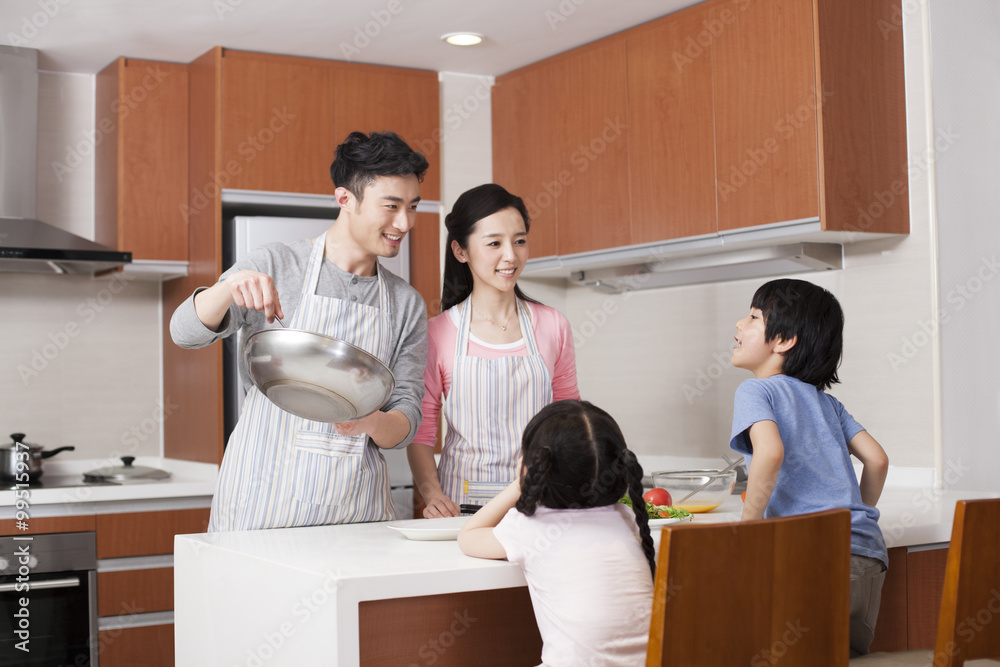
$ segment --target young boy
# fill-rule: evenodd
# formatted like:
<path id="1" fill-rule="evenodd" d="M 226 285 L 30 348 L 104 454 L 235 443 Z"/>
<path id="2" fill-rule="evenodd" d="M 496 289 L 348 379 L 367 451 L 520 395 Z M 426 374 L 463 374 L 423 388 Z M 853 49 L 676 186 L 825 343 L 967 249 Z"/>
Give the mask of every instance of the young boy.
<path id="1" fill-rule="evenodd" d="M 851 557 L 851 608 L 850 637 L 852 657 L 867 653 L 872 640 L 887 563 L 886 545 L 878 524 L 879 512 L 875 507 L 884 486 L 889 461 L 882 447 L 856 422 L 837 399 L 823 391 L 839 381 L 837 371 L 842 355 L 844 315 L 837 300 L 829 291 L 805 281 L 781 278 L 762 285 L 754 295 L 749 315 L 738 321 L 732 358 L 733 365 L 753 372 L 756 378 L 744 380 L 736 391 L 730 448 L 744 454 L 748 467 L 748 483 L 742 520 L 801 514 L 836 508 L 849 508 L 852 516 Z M 860 486 L 854 471 L 851 455 L 863 464 Z"/>

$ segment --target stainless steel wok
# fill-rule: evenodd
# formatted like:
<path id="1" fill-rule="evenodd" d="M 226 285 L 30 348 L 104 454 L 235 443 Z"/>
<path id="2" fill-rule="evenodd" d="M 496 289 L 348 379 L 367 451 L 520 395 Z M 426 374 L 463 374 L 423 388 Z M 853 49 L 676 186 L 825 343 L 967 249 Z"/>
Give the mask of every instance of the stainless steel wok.
<path id="1" fill-rule="evenodd" d="M 243 350 L 244 363 L 254 384 L 272 403 L 292 414 L 306 419 L 331 423 L 338 423 L 356 420 L 375 412 L 387 402 L 395 386 L 395 379 L 389 368 L 369 353 L 340 339 L 298 329 L 276 328 L 258 331 L 248 337 Z"/>

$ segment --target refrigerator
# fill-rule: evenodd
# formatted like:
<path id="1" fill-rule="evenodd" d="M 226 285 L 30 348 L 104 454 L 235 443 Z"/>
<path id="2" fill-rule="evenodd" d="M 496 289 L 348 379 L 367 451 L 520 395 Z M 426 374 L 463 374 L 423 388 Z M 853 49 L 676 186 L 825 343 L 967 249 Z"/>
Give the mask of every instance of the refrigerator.
<path id="1" fill-rule="evenodd" d="M 317 237 L 335 223 L 335 219 L 316 217 L 283 217 L 259 215 L 242 215 L 226 218 L 223 229 L 223 270 L 227 269 L 256 248 L 271 242 L 290 244 L 302 239 Z M 224 416 L 225 438 L 227 442 L 239 416 L 245 395 L 238 373 L 238 355 L 243 345 L 237 334 L 225 340 L 224 359 Z M 388 464 L 397 519 L 412 518 L 412 477 L 404 449 L 398 450 L 381 450 Z M 409 282 L 409 234 L 403 240 L 399 253 L 393 258 L 379 258 L 379 264 Z"/>

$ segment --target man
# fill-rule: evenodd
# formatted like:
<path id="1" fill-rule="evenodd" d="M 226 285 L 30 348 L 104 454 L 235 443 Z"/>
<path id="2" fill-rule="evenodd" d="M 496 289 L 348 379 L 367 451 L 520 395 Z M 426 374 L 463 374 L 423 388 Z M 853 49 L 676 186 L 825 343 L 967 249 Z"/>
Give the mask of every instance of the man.
<path id="1" fill-rule="evenodd" d="M 173 314 L 170 330 L 174 342 L 185 348 L 203 347 L 242 329 L 245 336 L 266 327 L 278 316 L 287 327 L 303 329 L 345 340 L 376 356 L 393 371 L 397 384 L 387 404 L 377 412 L 351 423 L 331 424 L 302 419 L 278 408 L 251 384 L 244 368 L 239 369 L 248 392 L 239 420 L 228 442 L 212 507 L 209 531 L 244 530 L 386 520 L 394 517 L 387 468 L 379 448 L 403 447 L 411 441 L 421 420 L 422 380 L 427 348 L 426 311 L 421 296 L 403 280 L 379 266 L 377 258 L 396 256 L 405 235 L 414 226 L 420 183 L 429 163 L 394 133 L 353 133 L 337 149 L 331 172 L 340 215 L 323 236 L 286 245 L 279 243 L 262 246 L 225 272 L 211 288 L 198 288 Z"/>

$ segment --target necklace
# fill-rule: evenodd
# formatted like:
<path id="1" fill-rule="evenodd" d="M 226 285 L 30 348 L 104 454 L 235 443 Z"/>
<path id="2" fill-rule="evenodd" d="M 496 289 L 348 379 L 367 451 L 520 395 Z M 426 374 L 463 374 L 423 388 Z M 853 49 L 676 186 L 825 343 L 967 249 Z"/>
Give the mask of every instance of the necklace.
<path id="1" fill-rule="evenodd" d="M 489 322 L 503 331 L 506 332 L 510 321 L 513 319 L 513 315 L 507 319 L 507 321 L 502 325 L 501 325 L 486 315 L 481 311 L 473 304 L 472 307 L 474 312 L 478 314 L 481 318 Z"/>

